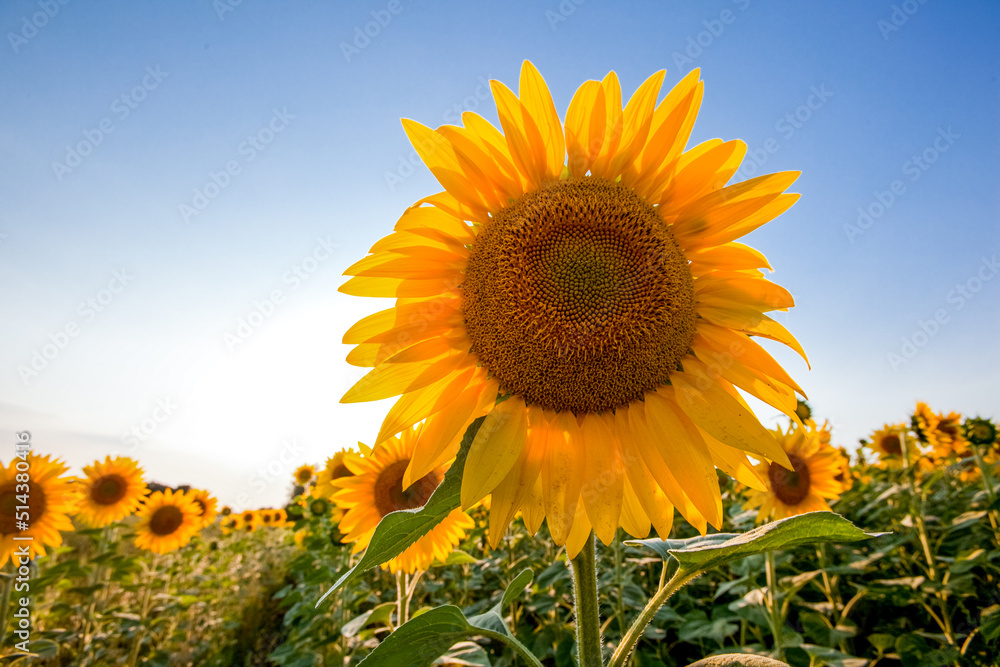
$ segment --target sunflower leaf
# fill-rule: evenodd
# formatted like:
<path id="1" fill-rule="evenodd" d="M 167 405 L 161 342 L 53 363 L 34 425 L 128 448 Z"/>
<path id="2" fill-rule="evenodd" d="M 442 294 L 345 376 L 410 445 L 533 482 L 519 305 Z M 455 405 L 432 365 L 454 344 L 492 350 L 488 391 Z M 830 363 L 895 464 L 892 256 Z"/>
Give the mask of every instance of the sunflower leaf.
<path id="1" fill-rule="evenodd" d="M 480 417 L 474 421 L 465 432 L 456 458 L 439 485 L 423 507 L 409 510 L 403 510 L 387 514 L 378 524 L 367 548 L 359 562 L 339 578 L 336 582 L 316 603 L 317 607 L 329 595 L 340 588 L 360 574 L 397 556 L 440 523 L 459 505 L 463 468 L 468 451 L 484 418 Z"/>
<path id="2" fill-rule="evenodd" d="M 523 644 L 514 637 L 503 618 L 503 609 L 532 582 L 532 574 L 529 568 L 519 573 L 507 587 L 497 605 L 485 613 L 467 618 L 458 606 L 446 605 L 428 610 L 399 627 L 379 644 L 361 663 L 367 667 L 408 667 L 414 664 L 430 664 L 457 643 L 475 636 L 482 636 L 502 642 L 512 649 L 529 664 L 541 667 L 540 663 Z"/>
<path id="3" fill-rule="evenodd" d="M 684 540 L 629 540 L 626 544 L 650 548 L 666 560 L 667 556 L 677 561 L 680 567 L 688 572 L 700 572 L 736 559 L 773 550 L 782 549 L 804 544 L 816 544 L 824 542 L 853 542 L 881 536 L 887 533 L 866 533 L 838 514 L 823 511 L 803 514 L 772 522 L 742 534 L 718 534 Z"/>

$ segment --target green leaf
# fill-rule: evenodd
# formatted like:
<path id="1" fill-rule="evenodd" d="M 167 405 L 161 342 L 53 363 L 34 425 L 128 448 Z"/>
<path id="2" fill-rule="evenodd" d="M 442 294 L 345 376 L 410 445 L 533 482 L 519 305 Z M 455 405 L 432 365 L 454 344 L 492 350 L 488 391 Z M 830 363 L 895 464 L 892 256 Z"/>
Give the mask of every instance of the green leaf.
<path id="1" fill-rule="evenodd" d="M 388 624 L 396 607 L 396 603 L 392 602 L 388 602 L 377 606 L 373 609 L 363 613 L 344 624 L 341 629 L 341 633 L 344 637 L 349 638 L 355 637 L 362 629 L 370 625 L 377 624 Z"/>
<path id="2" fill-rule="evenodd" d="M 424 665 L 432 663 L 457 643 L 475 636 L 484 636 L 504 643 L 533 665 L 541 665 L 525 646 L 514 637 L 503 619 L 503 608 L 529 585 L 533 577 L 530 570 L 524 570 L 508 585 L 498 604 L 486 613 L 467 618 L 458 606 L 448 605 L 433 608 L 408 621 L 383 640 L 361 663 L 367 667 L 408 667 L 415 664 Z"/>
<path id="3" fill-rule="evenodd" d="M 385 516 L 379 523 L 364 554 L 356 565 L 340 577 L 337 581 L 316 603 L 317 608 L 326 597 L 363 572 L 388 561 L 397 556 L 440 523 L 460 504 L 460 494 L 464 464 L 470 445 L 485 417 L 481 417 L 472 422 L 464 435 L 457 457 L 445 475 L 443 480 L 422 508 L 393 512 Z"/>
<path id="4" fill-rule="evenodd" d="M 704 571 L 736 559 L 769 551 L 805 544 L 815 544 L 825 542 L 853 542 L 881 536 L 886 533 L 866 533 L 838 514 L 823 511 L 808 513 L 768 523 L 745 533 L 722 539 L 721 534 L 699 538 L 705 542 L 696 542 L 677 548 L 669 548 L 659 544 L 660 540 L 643 540 L 626 542 L 653 549 L 658 553 L 665 551 L 687 572 Z"/>

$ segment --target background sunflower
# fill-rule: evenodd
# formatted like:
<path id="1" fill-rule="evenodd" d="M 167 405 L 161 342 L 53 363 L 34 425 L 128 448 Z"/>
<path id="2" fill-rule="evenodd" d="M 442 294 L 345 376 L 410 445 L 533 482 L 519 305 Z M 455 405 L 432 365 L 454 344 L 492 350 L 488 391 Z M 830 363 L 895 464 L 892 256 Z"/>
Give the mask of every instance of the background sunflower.
<path id="1" fill-rule="evenodd" d="M 336 479 L 352 474 L 344 463 L 344 459 L 350 453 L 354 451 L 350 449 L 346 449 L 338 452 L 332 457 L 328 458 L 323 469 L 317 475 L 315 490 L 316 494 L 330 499 L 338 489 L 330 483 Z"/>
<path id="2" fill-rule="evenodd" d="M 196 489 L 191 489 L 185 493 L 195 504 L 199 512 L 200 528 L 210 525 L 214 522 L 217 515 L 216 507 L 217 505 L 217 499 L 206 490 Z"/>
<path id="3" fill-rule="evenodd" d="M 346 511 L 337 528 L 345 535 L 343 542 L 355 542 L 351 552 L 356 553 L 366 548 L 379 521 L 390 512 L 423 506 L 444 477 L 446 466 L 441 466 L 425 475 L 412 484 L 404 484 L 404 472 L 410 464 L 416 442 L 417 430 L 408 428 L 400 437 L 391 438 L 368 456 L 349 455 L 345 460 L 353 475 L 333 481 L 339 490 L 334 495 L 335 502 Z M 398 556 L 381 566 L 393 572 L 411 573 L 428 568 L 435 560 L 444 561 L 475 522 L 462 511 L 456 508 L 445 519 Z"/>
<path id="4" fill-rule="evenodd" d="M 397 298 L 395 307 L 364 318 L 345 333 L 349 363 L 374 369 L 345 394 L 343 403 L 402 396 L 384 419 L 375 447 L 425 419 L 403 485 L 419 480 L 455 456 L 462 434 L 475 417 L 487 416 L 469 451 L 461 486 L 464 509 L 492 493 L 491 538 L 494 544 L 518 510 L 546 520 L 552 537 L 574 557 L 592 531 L 609 544 L 620 526 L 642 538 L 653 525 L 662 536 L 670 529 L 674 506 L 703 533 L 707 525 L 721 526 L 722 506 L 715 466 L 742 480 L 755 477 L 747 453 L 788 466 L 789 461 L 740 396 L 737 387 L 797 420 L 799 386 L 752 337 L 779 341 L 806 357 L 792 334 L 765 313 L 793 306 L 791 294 L 763 278 L 768 262 L 759 252 L 735 241 L 784 212 L 799 196 L 785 193 L 799 172 L 771 174 L 728 186 L 747 150 L 742 141 L 710 140 L 685 151 L 704 91 L 695 69 L 657 104 L 664 71 L 651 76 L 624 107 L 616 74 L 581 85 L 561 123 L 544 80 L 530 62 L 523 63 L 519 97 L 498 81 L 490 82 L 504 134 L 471 111 L 462 115 L 463 127 L 448 125 L 434 130 L 407 119 L 402 123 L 415 149 L 445 189 L 407 209 L 391 233 L 344 273 L 353 276 L 340 289 L 347 294 Z"/>
<path id="5" fill-rule="evenodd" d="M 201 527 L 201 520 L 198 507 L 192 499 L 183 492 L 178 492 L 169 489 L 156 492 L 146 498 L 138 513 L 139 521 L 135 527 L 136 533 L 135 543 L 139 548 L 158 553 L 165 553 L 181 547 L 188 543 Z"/>
<path id="6" fill-rule="evenodd" d="M 743 507 L 750 508 L 759 507 L 757 518 L 758 522 L 771 518 L 775 520 L 815 511 L 830 511 L 828 501 L 836 498 L 847 488 L 851 487 L 850 480 L 838 479 L 844 473 L 845 459 L 843 453 L 824 441 L 820 432 L 792 425 L 786 432 L 777 427 L 772 433 L 787 455 L 792 465 L 791 470 L 773 463 L 763 462 L 757 466 L 761 476 L 766 482 L 766 491 L 755 490 L 750 492 Z"/>
<path id="7" fill-rule="evenodd" d="M 147 492 L 147 487 L 143 479 L 143 472 L 136 461 L 130 458 L 118 457 L 112 459 L 109 455 L 104 462 L 97 461 L 83 468 L 85 476 L 81 481 L 78 514 L 87 524 L 96 527 L 102 527 L 121 520 L 133 513 L 139 506 Z"/>

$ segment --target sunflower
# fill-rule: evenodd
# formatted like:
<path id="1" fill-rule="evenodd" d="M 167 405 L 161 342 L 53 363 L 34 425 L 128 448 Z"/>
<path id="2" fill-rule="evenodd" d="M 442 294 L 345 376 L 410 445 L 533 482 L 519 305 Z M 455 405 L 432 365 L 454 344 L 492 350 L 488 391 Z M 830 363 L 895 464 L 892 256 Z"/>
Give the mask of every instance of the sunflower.
<path id="1" fill-rule="evenodd" d="M 199 512 L 199 516 L 202 527 L 210 525 L 214 522 L 217 515 L 216 507 L 217 501 L 210 493 L 204 490 L 197 489 L 193 489 L 187 492 L 188 497 L 193 500 Z"/>
<path id="2" fill-rule="evenodd" d="M 911 419 L 912 424 L 920 439 L 931 447 L 935 456 L 940 459 L 959 459 L 971 457 L 972 453 L 963 434 L 962 417 L 959 413 L 952 412 L 946 415 L 942 413 L 934 413 L 924 402 L 918 402 L 915 412 Z"/>
<path id="3" fill-rule="evenodd" d="M 168 489 L 164 491 L 158 491 L 147 497 L 138 512 L 139 521 L 136 527 L 136 536 L 135 543 L 137 547 L 157 553 L 165 553 L 185 546 L 201 528 L 201 520 L 198 506 L 188 494 Z"/>
<path id="4" fill-rule="evenodd" d="M 411 484 L 403 483 L 404 472 L 410 464 L 419 431 L 408 428 L 397 438 L 391 438 L 369 456 L 363 457 L 352 455 L 345 460 L 354 475 L 338 479 L 334 484 L 339 488 L 334 497 L 337 503 L 347 510 L 339 524 L 339 531 L 345 534 L 344 542 L 355 542 L 352 552 L 356 553 L 366 548 L 379 521 L 389 513 L 423 506 L 443 479 L 447 466 L 438 466 Z M 442 521 L 398 556 L 382 566 L 387 567 L 394 573 L 400 571 L 408 573 L 427 569 L 435 560 L 444 561 L 475 522 L 457 507 Z"/>
<path id="5" fill-rule="evenodd" d="M 294 474 L 294 479 L 297 485 L 305 487 L 313 480 L 316 475 L 316 468 L 312 465 L 304 464 L 297 469 Z"/>
<path id="6" fill-rule="evenodd" d="M 308 534 L 308 530 L 304 528 L 295 532 L 293 536 L 293 540 L 295 545 L 301 548 L 304 548 L 304 542 Z"/>
<path id="7" fill-rule="evenodd" d="M 307 508 L 312 516 L 320 517 L 329 516 L 332 504 L 331 504 L 330 500 L 322 496 L 310 496 L 307 500 Z"/>
<path id="8" fill-rule="evenodd" d="M 239 516 L 241 527 L 251 526 L 252 527 L 256 526 L 258 522 L 258 512 L 253 510 L 244 510 Z"/>
<path id="9" fill-rule="evenodd" d="M 25 459 L 16 456 L 6 467 L 0 467 L 0 568 L 9 560 L 16 560 L 21 548 L 26 548 L 30 558 L 46 555 L 45 547 L 59 547 L 62 543 L 61 531 L 73 531 L 73 525 L 68 516 L 79 502 L 79 495 L 69 477 L 63 477 L 68 468 L 61 460 L 29 453 Z"/>
<path id="10" fill-rule="evenodd" d="M 903 462 L 903 454 L 904 438 L 906 447 L 909 465 L 914 465 L 921 456 L 921 451 L 916 438 L 908 437 L 908 430 L 902 422 L 895 424 L 886 424 L 880 429 L 874 432 L 867 443 L 870 448 L 876 452 L 879 458 L 878 463 L 881 467 L 896 468 L 902 467 Z"/>
<path id="11" fill-rule="evenodd" d="M 227 517 L 231 515 L 232 514 L 232 510 L 228 505 L 222 507 L 219 513 L 222 517 Z"/>
<path id="12" fill-rule="evenodd" d="M 344 463 L 344 459 L 350 453 L 354 453 L 349 449 L 337 452 L 333 457 L 328 458 L 323 469 L 318 474 L 314 493 L 330 499 L 337 489 L 336 487 L 332 485 L 332 481 L 352 474 Z"/>
<path id="13" fill-rule="evenodd" d="M 273 525 L 276 527 L 284 527 L 287 523 L 287 512 L 283 509 L 271 510 L 273 518 Z"/>
<path id="14" fill-rule="evenodd" d="M 345 394 L 343 403 L 401 396 L 384 420 L 375 446 L 425 419 L 403 482 L 405 487 L 455 457 L 464 430 L 477 416 L 487 416 L 467 453 L 460 501 L 465 509 L 492 493 L 491 539 L 495 544 L 518 509 L 530 515 L 529 528 L 546 519 L 553 539 L 575 556 L 592 531 L 609 544 L 620 524 L 637 536 L 669 530 L 675 506 L 701 532 L 722 522 L 716 466 L 741 480 L 754 477 L 747 455 L 791 465 L 736 389 L 742 389 L 796 419 L 798 386 L 753 337 L 777 340 L 806 356 L 789 331 L 764 313 L 793 306 L 791 294 L 763 277 L 767 259 L 736 240 L 786 211 L 799 196 L 785 193 L 799 172 L 771 174 L 727 186 L 747 151 L 744 142 L 713 139 L 684 151 L 704 92 L 696 69 L 656 105 L 665 71 L 648 78 L 623 109 L 616 74 L 581 85 L 561 123 L 544 80 L 530 62 L 521 69 L 520 98 L 499 82 L 491 82 L 504 134 L 473 112 L 463 114 L 464 127 L 444 126 L 434 130 L 407 119 L 402 124 L 416 150 L 445 189 L 407 209 L 391 233 L 344 273 L 353 276 L 339 290 L 357 296 L 396 297 L 395 307 L 367 316 L 348 330 L 343 342 L 354 345 L 347 362 L 374 369 Z"/>
<path id="15" fill-rule="evenodd" d="M 745 504 L 746 508 L 760 507 L 757 520 L 762 521 L 768 518 L 779 519 L 815 511 L 830 511 L 827 500 L 836 498 L 851 484 L 836 479 L 844 470 L 844 455 L 828 443 L 824 443 L 817 431 L 804 429 L 792 425 L 786 432 L 778 428 L 772 432 L 792 463 L 791 471 L 774 463 L 763 462 L 759 464 L 758 471 L 767 481 L 767 491 L 752 491 Z"/>
<path id="16" fill-rule="evenodd" d="M 240 527 L 240 519 L 236 516 L 225 516 L 220 523 L 221 530 L 224 534 L 228 534 L 236 530 Z"/>
<path id="17" fill-rule="evenodd" d="M 91 465 L 83 468 L 85 476 L 81 481 L 78 515 L 88 524 L 94 527 L 102 527 L 119 521 L 132 514 L 139 506 L 148 491 L 143 478 L 143 472 L 134 459 L 123 457 L 112 458 L 108 455 L 104 462 L 96 461 Z"/>

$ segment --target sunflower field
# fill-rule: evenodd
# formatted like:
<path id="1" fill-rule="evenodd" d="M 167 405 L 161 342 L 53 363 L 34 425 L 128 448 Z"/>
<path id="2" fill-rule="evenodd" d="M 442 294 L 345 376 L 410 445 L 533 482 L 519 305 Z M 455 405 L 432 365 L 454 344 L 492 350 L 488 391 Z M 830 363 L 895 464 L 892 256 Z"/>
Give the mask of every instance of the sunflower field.
<path id="1" fill-rule="evenodd" d="M 62 460 L 33 452 L 30 433 L 19 432 L 16 454 L 0 472 L 0 547 L 3 657 L 8 665 L 269 665 L 653 667 L 742 665 L 812 667 L 1000 665 L 1000 437 L 992 419 L 937 411 L 922 402 L 901 421 L 880 425 L 862 443 L 838 443 L 830 425 L 814 417 L 804 391 L 757 340 L 780 344 L 809 362 L 798 340 L 770 314 L 795 305 L 789 292 L 767 278 L 768 259 L 738 240 L 781 215 L 797 201 L 794 170 L 729 183 L 748 152 L 744 142 L 715 139 L 687 148 L 705 88 L 695 68 L 661 97 L 666 71 L 650 76 L 624 105 L 615 72 L 579 86 L 562 119 L 537 68 L 525 60 L 517 93 L 491 80 L 500 129 L 473 112 L 437 129 L 403 120 L 412 147 L 445 190 L 416 201 L 366 256 L 347 267 L 341 293 L 394 300 L 346 329 L 347 363 L 366 371 L 341 399 L 344 404 L 396 399 L 368 443 L 333 451 L 323 464 L 304 462 L 287 481 L 291 493 L 282 507 L 222 507 L 210 489 L 168 488 L 147 479 L 139 460 L 108 456 L 72 477 Z M 749 397 L 780 412 L 781 424 L 768 431 L 750 407 Z"/>
<path id="2" fill-rule="evenodd" d="M 376 452 L 339 451 L 321 467 L 303 464 L 289 484 L 295 494 L 284 508 L 218 509 L 211 493 L 190 489 L 150 491 L 135 460 L 119 458 L 95 462 L 80 479 L 68 476 L 60 462 L 44 456 L 28 457 L 34 476 L 29 493 L 45 502 L 32 506 L 34 558 L 20 559 L 9 509 L 15 505 L 17 458 L 4 468 L 0 484 L 3 536 L 3 624 L 5 665 L 273 665 L 430 664 L 453 665 L 576 664 L 578 654 L 573 601 L 573 559 L 529 513 L 521 513 L 503 535 L 489 534 L 490 502 L 447 513 L 443 521 L 382 567 L 358 571 L 362 551 L 380 518 L 393 511 L 427 507 L 442 474 L 403 490 L 401 476 L 413 449 L 406 435 Z M 773 431 L 795 465 L 763 470 L 756 489 L 720 474 L 724 514 L 721 528 L 704 536 L 680 519 L 659 539 L 633 539 L 622 530 L 595 551 L 602 647 L 609 656 L 684 557 L 679 549 L 692 551 L 755 528 L 802 523 L 796 530 L 843 531 L 843 525 L 819 521 L 838 514 L 874 537 L 861 541 L 802 544 L 811 538 L 791 537 L 724 558 L 653 611 L 621 665 L 686 665 L 713 654 L 765 655 L 792 665 L 996 665 L 1000 649 L 1000 533 L 997 493 L 1000 441 L 992 421 L 933 412 L 921 403 L 910 419 L 875 430 L 852 463 L 827 429 L 813 421 L 802 403 L 803 426 Z M 443 620 L 412 633 L 408 651 L 383 655 L 376 649 L 442 608 L 453 609 L 472 626 L 457 633 Z M 30 616 L 20 611 L 18 582 L 30 585 Z M 21 618 L 30 618 L 30 643 L 17 646 Z M 357 575 L 330 596 L 331 586 L 351 572 Z M 426 632 L 437 638 L 428 654 Z"/>

